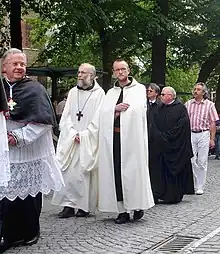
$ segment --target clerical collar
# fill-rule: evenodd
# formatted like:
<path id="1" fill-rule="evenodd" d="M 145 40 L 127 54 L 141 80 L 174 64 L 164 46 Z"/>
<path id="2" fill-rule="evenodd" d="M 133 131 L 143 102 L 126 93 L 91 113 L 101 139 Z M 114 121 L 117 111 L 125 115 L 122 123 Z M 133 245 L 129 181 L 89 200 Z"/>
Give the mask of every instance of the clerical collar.
<path id="1" fill-rule="evenodd" d="M 149 103 L 155 103 L 156 101 L 156 99 L 152 100 L 149 100 Z"/>
<path id="2" fill-rule="evenodd" d="M 78 85 L 77 86 L 78 89 L 81 90 L 87 91 L 93 89 L 94 85 L 95 87 L 95 83 L 93 80 L 93 84 L 90 86 L 86 88 L 84 88 Z"/>

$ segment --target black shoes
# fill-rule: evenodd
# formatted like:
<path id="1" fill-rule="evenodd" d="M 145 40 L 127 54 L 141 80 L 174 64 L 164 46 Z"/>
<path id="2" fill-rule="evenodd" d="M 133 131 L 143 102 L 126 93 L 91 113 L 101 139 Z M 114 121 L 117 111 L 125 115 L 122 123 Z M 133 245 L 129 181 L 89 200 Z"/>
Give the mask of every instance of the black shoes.
<path id="1" fill-rule="evenodd" d="M 79 208 L 76 214 L 76 217 L 88 217 L 89 216 L 89 212 L 85 212 L 84 210 L 80 209 Z"/>
<path id="2" fill-rule="evenodd" d="M 68 207 L 64 207 L 64 208 L 58 215 L 59 218 L 65 218 L 74 217 L 75 216 L 75 212 L 74 208 Z"/>
<path id="3" fill-rule="evenodd" d="M 40 235 L 40 233 L 38 233 L 35 237 L 30 240 L 26 241 L 24 241 L 23 245 L 27 246 L 31 246 L 37 243 L 39 239 Z"/>
<path id="4" fill-rule="evenodd" d="M 133 215 L 133 219 L 136 220 L 137 220 L 141 219 L 144 215 L 144 211 L 142 210 L 135 210 Z"/>
<path id="5" fill-rule="evenodd" d="M 130 221 L 130 217 L 129 213 L 123 212 L 125 213 L 120 213 L 116 219 L 115 218 L 115 223 L 118 224 L 123 224 L 129 221 Z"/>
<path id="6" fill-rule="evenodd" d="M 39 239 L 40 235 L 40 233 L 38 233 L 35 237 L 30 240 L 27 241 L 22 239 L 22 240 L 15 241 L 13 242 L 8 242 L 6 239 L 0 246 L 0 253 L 3 253 L 9 249 L 13 247 L 26 246 L 32 246 L 32 245 L 37 243 Z"/>

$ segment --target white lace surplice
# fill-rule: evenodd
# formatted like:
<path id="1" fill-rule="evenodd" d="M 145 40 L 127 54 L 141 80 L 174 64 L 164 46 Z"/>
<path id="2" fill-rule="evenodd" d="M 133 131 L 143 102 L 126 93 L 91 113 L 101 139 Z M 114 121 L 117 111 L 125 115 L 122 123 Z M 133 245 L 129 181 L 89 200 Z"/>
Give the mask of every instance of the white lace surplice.
<path id="1" fill-rule="evenodd" d="M 7 188 L 0 187 L 0 200 L 5 197 L 12 201 L 17 197 L 24 199 L 29 195 L 36 196 L 40 192 L 47 195 L 52 190 L 59 191 L 64 184 L 61 172 L 55 157 L 55 151 L 54 149 L 51 131 L 52 127 L 48 125 L 39 124 L 41 125 L 31 124 L 25 125 L 20 123 L 8 120 L 7 123 L 7 129 L 13 133 L 16 137 L 18 142 L 17 146 L 10 146 L 9 151 L 10 158 L 11 180 L 10 180 Z"/>
<path id="2" fill-rule="evenodd" d="M 5 186 L 5 188 L 8 184 L 9 179 L 10 181 L 10 174 L 9 157 L 9 150 L 8 146 L 7 133 L 5 119 L 3 112 L 0 112 L 0 186 Z"/>

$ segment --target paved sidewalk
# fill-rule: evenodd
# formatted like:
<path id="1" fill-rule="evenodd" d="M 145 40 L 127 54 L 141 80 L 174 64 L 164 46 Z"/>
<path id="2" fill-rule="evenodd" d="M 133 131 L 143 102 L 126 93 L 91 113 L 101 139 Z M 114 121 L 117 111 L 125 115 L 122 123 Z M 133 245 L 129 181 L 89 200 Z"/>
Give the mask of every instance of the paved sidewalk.
<path id="1" fill-rule="evenodd" d="M 42 253 L 49 254 L 55 254 L 70 253 L 74 254 L 83 253 L 155 253 L 173 253 L 171 252 L 152 251 L 152 247 L 164 240 L 175 234 L 185 236 L 198 238 L 183 250 L 178 253 L 220 253 L 220 161 L 216 160 L 212 157 L 209 161 L 209 167 L 207 184 L 204 195 L 191 195 L 185 196 L 182 203 L 175 205 L 157 205 L 146 212 L 143 219 L 134 223 L 134 221 L 123 225 L 116 225 L 113 220 L 117 214 L 111 214 L 97 213 L 93 216 L 86 218 L 78 218 L 58 219 L 57 214 L 61 209 L 50 205 L 50 196 L 45 198 L 41 219 L 41 237 L 37 244 L 30 247 L 22 247 L 11 249 L 5 253 L 30 254 L 38 254 Z"/>

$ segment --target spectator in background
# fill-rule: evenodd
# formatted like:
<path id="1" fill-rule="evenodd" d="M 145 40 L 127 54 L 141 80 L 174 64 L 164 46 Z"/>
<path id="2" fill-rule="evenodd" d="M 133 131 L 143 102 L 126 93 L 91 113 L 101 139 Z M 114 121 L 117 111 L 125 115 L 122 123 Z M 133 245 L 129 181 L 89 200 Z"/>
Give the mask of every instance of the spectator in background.
<path id="1" fill-rule="evenodd" d="M 57 120 L 59 124 L 64 108 L 66 103 L 66 102 L 68 94 L 69 93 L 65 93 L 63 99 L 57 104 L 56 109 Z"/>
<path id="2" fill-rule="evenodd" d="M 205 185 L 207 172 L 208 162 L 208 158 L 209 148 L 214 148 L 215 144 L 215 140 L 216 126 L 215 122 L 219 119 L 214 103 L 208 99 L 208 90 L 205 84 L 201 82 L 194 85 L 193 92 L 193 99 L 187 101 L 185 105 L 189 114 L 191 130 L 191 139 L 194 157 L 192 159 L 192 163 L 194 178 L 194 184 L 197 195 L 202 195 L 204 191 L 204 187 Z"/>

